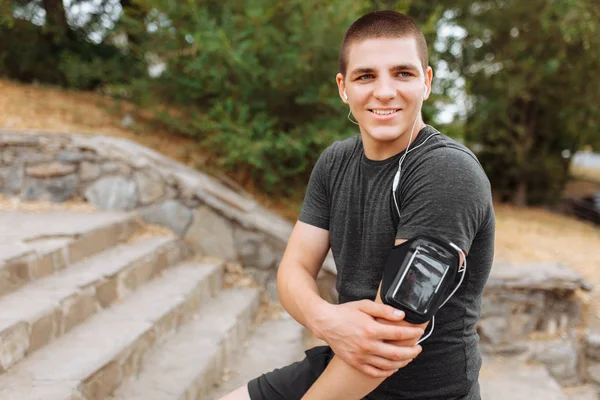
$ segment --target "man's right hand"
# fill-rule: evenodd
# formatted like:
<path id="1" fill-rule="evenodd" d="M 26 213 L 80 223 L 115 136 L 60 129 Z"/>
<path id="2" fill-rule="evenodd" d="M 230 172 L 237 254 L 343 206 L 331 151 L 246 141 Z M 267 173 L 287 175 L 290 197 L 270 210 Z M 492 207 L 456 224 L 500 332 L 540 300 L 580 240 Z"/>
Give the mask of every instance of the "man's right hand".
<path id="1" fill-rule="evenodd" d="M 405 366 L 421 352 L 421 346 L 415 344 L 424 333 L 425 325 L 413 325 L 403 321 L 404 313 L 389 306 L 369 300 L 362 300 L 338 305 L 328 305 L 319 316 L 314 332 L 318 338 L 327 342 L 335 354 L 352 367 L 371 377 L 377 378 L 388 377 Z"/>

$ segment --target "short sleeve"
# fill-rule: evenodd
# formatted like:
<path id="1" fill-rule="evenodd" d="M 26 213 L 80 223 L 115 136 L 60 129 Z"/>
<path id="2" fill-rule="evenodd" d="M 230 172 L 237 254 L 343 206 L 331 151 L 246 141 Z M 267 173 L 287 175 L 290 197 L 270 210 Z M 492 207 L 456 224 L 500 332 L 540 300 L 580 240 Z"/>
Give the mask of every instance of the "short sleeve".
<path id="1" fill-rule="evenodd" d="M 401 216 L 396 235 L 396 239 L 410 239 L 419 235 L 427 235 L 436 237 L 447 242 L 452 242 L 468 253 L 475 237 L 480 228 L 488 219 L 492 203 L 490 183 L 479 163 L 470 153 L 454 148 L 445 147 L 435 149 L 423 155 L 401 184 L 400 211 Z"/>
<path id="2" fill-rule="evenodd" d="M 328 182 L 329 160 L 332 150 L 331 145 L 323 152 L 317 161 L 312 171 L 306 191 L 305 196 L 299 217 L 300 221 L 329 231 L 330 211 Z"/>

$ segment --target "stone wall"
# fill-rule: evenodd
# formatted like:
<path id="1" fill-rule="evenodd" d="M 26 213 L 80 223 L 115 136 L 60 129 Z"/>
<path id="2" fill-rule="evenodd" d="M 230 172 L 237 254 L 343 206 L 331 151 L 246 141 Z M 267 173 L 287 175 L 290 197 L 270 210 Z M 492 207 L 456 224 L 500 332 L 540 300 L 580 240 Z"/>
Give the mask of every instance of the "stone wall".
<path id="1" fill-rule="evenodd" d="M 585 325 L 590 322 L 584 319 L 584 308 L 577 294 L 579 290 L 590 291 L 591 287 L 579 274 L 559 264 L 526 264 L 516 265 L 504 263 L 495 263 L 484 292 L 481 319 L 477 328 L 481 338 L 481 343 L 486 351 L 513 354 L 521 358 L 525 361 L 543 363 L 554 378 L 564 387 L 577 386 L 586 383 L 600 385 L 600 329 Z"/>
<path id="2" fill-rule="evenodd" d="M 484 292 L 481 321 L 478 329 L 483 342 L 498 346 L 508 346 L 526 338 L 535 331 L 553 336 L 561 332 L 565 332 L 581 323 L 581 304 L 575 293 L 580 289 L 587 290 L 591 289 L 579 274 L 558 264 L 526 264 L 516 265 L 505 263 L 495 263 Z"/>
<path id="3" fill-rule="evenodd" d="M 54 202 L 82 199 L 104 210 L 137 210 L 146 221 L 166 226 L 184 238 L 189 247 L 197 253 L 240 262 L 271 294 L 275 295 L 275 272 L 292 229 L 292 224 L 261 206 L 246 193 L 131 141 L 119 138 L 101 136 L 31 132 L 15 132 L 0 130 L 0 193 L 9 197 L 18 197 L 25 201 L 44 200 Z M 331 254 L 324 264 L 324 271 L 336 272 Z"/>

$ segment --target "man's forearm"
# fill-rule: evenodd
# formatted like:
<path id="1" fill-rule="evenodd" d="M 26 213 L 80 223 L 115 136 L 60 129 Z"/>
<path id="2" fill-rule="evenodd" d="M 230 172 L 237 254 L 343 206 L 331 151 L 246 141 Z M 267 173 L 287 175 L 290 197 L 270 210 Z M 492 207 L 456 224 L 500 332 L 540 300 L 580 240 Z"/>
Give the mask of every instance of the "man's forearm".
<path id="1" fill-rule="evenodd" d="M 278 293 L 280 302 L 287 312 L 297 321 L 309 329 L 316 337 L 322 337 L 318 331 L 318 321 L 323 318 L 324 313 L 321 311 L 330 304 L 320 297 L 317 284 L 315 278 L 303 268 L 298 267 L 287 268 L 281 265 L 277 278 Z"/>
<path id="2" fill-rule="evenodd" d="M 371 377 L 352 367 L 337 356 L 334 356 L 325 370 L 301 400 L 360 400 L 379 386 L 388 377 Z M 414 346 L 419 338 L 402 341 L 390 341 L 389 343 L 399 346 Z M 392 322 L 381 319 L 377 319 L 379 323 L 395 325 L 415 326 L 405 321 L 397 322 Z M 375 302 L 382 303 L 380 295 L 381 285 L 376 296 Z M 427 324 L 419 325 L 424 329 Z"/>
<path id="3" fill-rule="evenodd" d="M 372 378 L 351 367 L 338 357 L 334 356 L 325 370 L 301 400 L 360 400 L 371 392 L 381 384 L 387 378 Z"/>

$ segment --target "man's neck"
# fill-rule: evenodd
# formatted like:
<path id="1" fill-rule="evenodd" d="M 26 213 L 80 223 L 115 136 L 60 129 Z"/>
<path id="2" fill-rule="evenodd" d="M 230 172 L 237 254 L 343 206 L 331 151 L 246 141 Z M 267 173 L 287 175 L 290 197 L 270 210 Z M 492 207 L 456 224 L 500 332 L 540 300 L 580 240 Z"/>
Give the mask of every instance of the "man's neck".
<path id="1" fill-rule="evenodd" d="M 385 160 L 405 150 L 409 145 L 409 143 L 413 143 L 416 139 L 419 133 L 426 125 L 423 121 L 418 121 L 414 128 L 412 136 L 410 131 L 406 132 L 393 141 L 378 141 L 374 140 L 368 135 L 361 132 L 364 151 L 367 158 L 371 160 Z"/>

